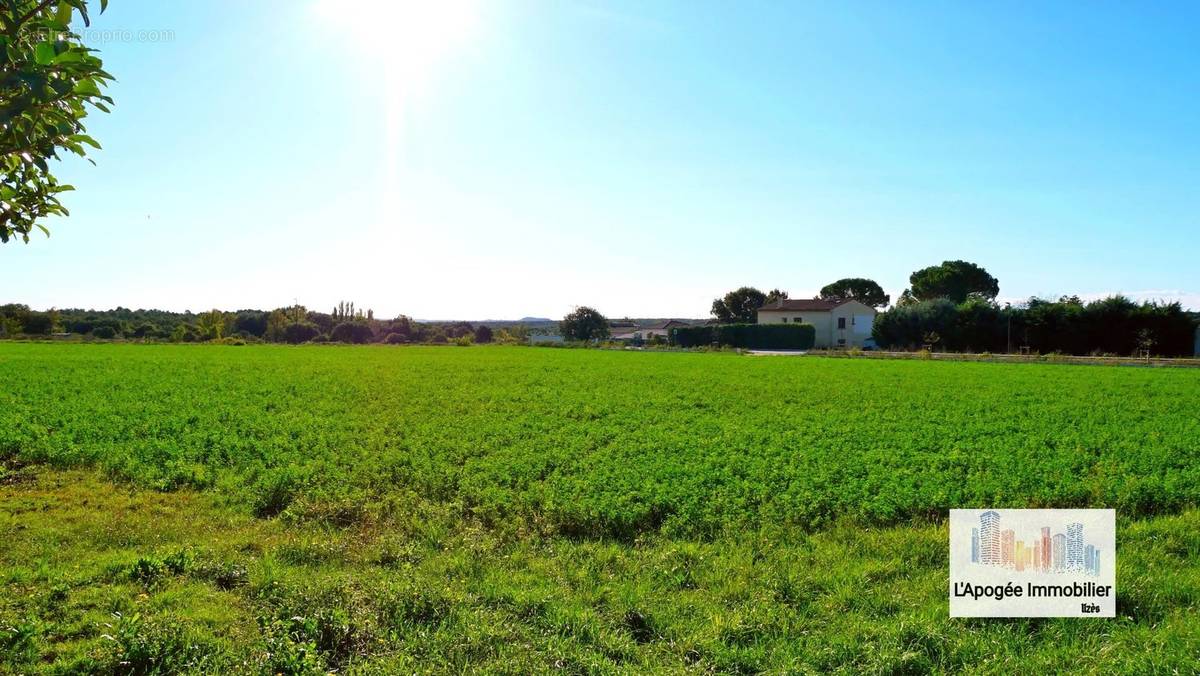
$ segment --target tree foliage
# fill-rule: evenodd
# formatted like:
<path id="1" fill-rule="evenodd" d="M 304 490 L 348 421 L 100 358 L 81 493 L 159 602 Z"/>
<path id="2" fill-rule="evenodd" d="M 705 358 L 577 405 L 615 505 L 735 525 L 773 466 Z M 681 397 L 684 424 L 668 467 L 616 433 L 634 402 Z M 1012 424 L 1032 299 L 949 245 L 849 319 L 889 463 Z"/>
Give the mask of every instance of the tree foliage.
<path id="1" fill-rule="evenodd" d="M 314 324 L 305 321 L 288 324 L 283 331 L 284 341 L 293 344 L 303 343 L 312 341 L 321 335 L 318 327 Z"/>
<path id="2" fill-rule="evenodd" d="M 567 340 L 584 341 L 607 338 L 610 334 L 608 319 L 595 309 L 585 306 L 581 306 L 564 317 L 559 326 L 561 335 Z"/>
<path id="3" fill-rule="evenodd" d="M 956 260 L 917 270 L 910 275 L 911 296 L 917 300 L 929 300 L 944 298 L 956 304 L 965 302 L 970 297 L 992 300 L 999 294 L 998 280 L 981 267 L 968 261 Z"/>
<path id="4" fill-rule="evenodd" d="M 1084 355 L 1096 353 L 1127 356 L 1142 348 L 1163 356 L 1190 356 L 1197 324 L 1177 303 L 1136 303 L 1122 296 L 1112 296 L 1088 303 L 1065 297 L 1055 301 L 1033 298 L 1021 307 L 999 307 L 994 303 L 975 298 L 958 305 L 943 298 L 898 306 L 877 316 L 873 329 L 874 340 L 883 348 L 915 348 L 927 343 L 926 336 L 935 332 L 939 337 L 937 348 L 946 351 L 1002 352 L 1027 346 L 1033 352 Z"/>
<path id="5" fill-rule="evenodd" d="M 769 305 L 779 301 L 788 299 L 789 295 L 787 291 L 781 290 L 777 288 L 767 292 L 764 302 L 764 305 Z"/>
<path id="6" fill-rule="evenodd" d="M 69 215 L 58 196 L 74 187 L 59 182 L 51 169 L 51 160 L 60 160 L 64 151 L 86 158 L 88 149 L 101 147 L 86 131 L 83 122 L 91 108 L 107 112 L 113 100 L 101 92 L 113 78 L 102 69 L 102 62 L 68 26 L 77 11 L 85 26 L 90 24 L 87 0 L 6 0 L 0 3 L 0 164 L 4 165 L 0 184 L 0 243 L 19 237 L 27 243 L 34 227 L 50 234 L 42 221 L 46 216 Z M 108 0 L 100 0 L 101 12 Z"/>
<path id="7" fill-rule="evenodd" d="M 209 311 L 201 314 L 197 318 L 196 323 L 199 334 L 205 339 L 214 340 L 218 340 L 224 337 L 228 332 L 229 328 L 233 325 L 234 317 L 217 309 L 213 309 Z"/>
<path id="8" fill-rule="evenodd" d="M 358 321 L 343 322 L 334 327 L 330 335 L 330 339 L 337 342 L 361 344 L 371 342 L 373 337 L 373 332 L 367 323 Z"/>
<path id="9" fill-rule="evenodd" d="M 711 314 L 722 323 L 755 323 L 757 310 L 766 303 L 768 296 L 756 288 L 746 286 L 727 293 L 724 297 L 713 300 Z"/>
<path id="10" fill-rule="evenodd" d="M 855 300 L 872 307 L 881 308 L 887 306 L 890 301 L 890 296 L 886 294 L 880 285 L 873 280 L 864 278 L 844 278 L 827 285 L 820 290 L 820 298 L 828 300 L 834 299 Z"/>
<path id="11" fill-rule="evenodd" d="M 268 314 L 264 312 L 256 310 L 239 310 L 236 314 L 233 324 L 233 330 L 238 333 L 256 337 L 261 337 L 266 333 L 268 326 Z"/>

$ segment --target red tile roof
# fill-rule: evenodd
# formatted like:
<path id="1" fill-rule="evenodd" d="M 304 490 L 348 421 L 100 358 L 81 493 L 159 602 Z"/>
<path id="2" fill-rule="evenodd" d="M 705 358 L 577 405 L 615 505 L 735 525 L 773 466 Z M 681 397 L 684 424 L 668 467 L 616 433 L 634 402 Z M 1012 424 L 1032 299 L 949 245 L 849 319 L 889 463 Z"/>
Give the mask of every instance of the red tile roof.
<path id="1" fill-rule="evenodd" d="M 829 311 L 849 301 L 843 300 L 799 299 L 784 299 L 769 305 L 765 305 L 759 309 L 762 311 Z"/>

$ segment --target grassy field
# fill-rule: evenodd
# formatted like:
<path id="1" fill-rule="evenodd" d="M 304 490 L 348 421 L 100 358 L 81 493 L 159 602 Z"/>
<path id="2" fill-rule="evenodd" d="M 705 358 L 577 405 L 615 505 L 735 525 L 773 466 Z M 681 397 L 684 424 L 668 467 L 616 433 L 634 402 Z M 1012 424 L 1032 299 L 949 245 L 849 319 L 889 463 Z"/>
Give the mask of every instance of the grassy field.
<path id="1" fill-rule="evenodd" d="M 1188 370 L 857 360 L 512 348 L 268 347 L 12 344 L 0 345 L 0 668 L 16 672 L 401 672 L 818 672 L 879 673 L 1059 671 L 1191 673 L 1200 657 L 1200 373 Z M 1119 510 L 1117 620 L 954 621 L 947 617 L 946 508 L 1105 505 Z"/>

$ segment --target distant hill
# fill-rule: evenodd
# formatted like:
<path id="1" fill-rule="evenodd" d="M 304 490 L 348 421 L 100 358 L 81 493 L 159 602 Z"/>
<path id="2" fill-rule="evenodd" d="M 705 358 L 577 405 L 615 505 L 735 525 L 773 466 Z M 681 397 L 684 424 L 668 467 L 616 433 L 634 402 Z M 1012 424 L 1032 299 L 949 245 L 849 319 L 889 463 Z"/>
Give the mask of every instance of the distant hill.
<path id="1" fill-rule="evenodd" d="M 610 322 L 626 322 L 635 324 L 639 327 L 645 327 L 657 325 L 669 321 L 677 321 L 695 325 L 703 324 L 709 320 L 705 319 L 671 317 L 649 318 L 614 318 L 610 317 Z"/>

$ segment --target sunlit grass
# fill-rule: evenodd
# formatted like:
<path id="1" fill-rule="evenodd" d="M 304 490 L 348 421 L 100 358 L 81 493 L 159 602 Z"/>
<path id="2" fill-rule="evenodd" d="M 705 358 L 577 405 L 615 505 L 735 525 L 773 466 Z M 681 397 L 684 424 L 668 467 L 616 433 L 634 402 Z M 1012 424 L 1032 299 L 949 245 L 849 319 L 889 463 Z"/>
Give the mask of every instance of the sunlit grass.
<path id="1" fill-rule="evenodd" d="M 1148 673 L 1192 670 L 1200 644 L 1200 512 L 1195 511 L 1198 378 L 1189 372 L 1046 365 L 951 364 L 495 348 L 330 348 L 2 345 L 0 354 L 0 671 L 321 672 L 720 672 L 879 673 L 1061 671 Z M 948 617 L 945 508 L 977 503 L 1007 506 L 1089 505 L 1118 507 L 1117 620 L 952 620 Z"/>

